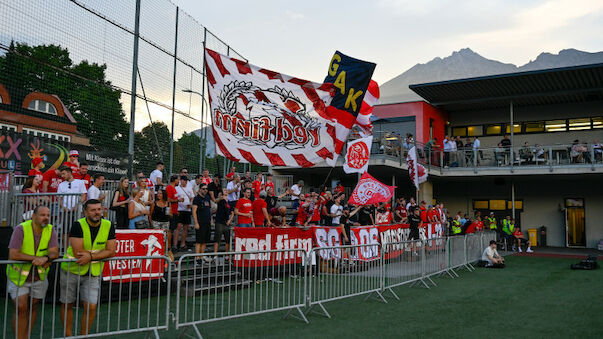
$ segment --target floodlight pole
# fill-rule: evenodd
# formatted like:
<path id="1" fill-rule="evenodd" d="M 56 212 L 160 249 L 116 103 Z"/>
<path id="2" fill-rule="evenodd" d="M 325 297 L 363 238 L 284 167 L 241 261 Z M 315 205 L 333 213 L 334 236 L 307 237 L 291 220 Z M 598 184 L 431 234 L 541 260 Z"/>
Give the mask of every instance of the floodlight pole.
<path id="1" fill-rule="evenodd" d="M 177 58 L 178 36 L 178 31 L 179 7 L 176 7 L 175 28 L 174 58 L 173 67 L 173 77 L 172 100 L 171 125 L 170 146 L 170 161 L 169 170 L 170 176 L 173 172 L 174 145 L 174 129 L 175 107 L 176 86 L 177 68 Z"/>
<path id="2" fill-rule="evenodd" d="M 133 52 L 132 71 L 131 94 L 130 121 L 129 131 L 128 150 L 130 164 L 128 171 L 128 177 L 132 178 L 133 171 L 134 139 L 135 124 L 136 96 L 137 79 L 138 69 L 139 32 L 140 22 L 140 10 L 141 0 L 136 0 L 135 20 Z"/>

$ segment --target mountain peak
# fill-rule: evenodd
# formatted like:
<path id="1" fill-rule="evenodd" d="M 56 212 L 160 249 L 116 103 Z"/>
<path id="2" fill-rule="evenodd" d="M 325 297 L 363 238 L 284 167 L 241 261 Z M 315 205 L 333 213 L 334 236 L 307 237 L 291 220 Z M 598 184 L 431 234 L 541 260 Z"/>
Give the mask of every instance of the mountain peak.
<path id="1" fill-rule="evenodd" d="M 603 52 L 591 53 L 571 48 L 560 50 L 557 55 L 545 52 L 539 54 L 535 59 L 520 67 L 509 63 L 504 63 L 486 58 L 475 52 L 468 47 L 465 47 L 444 58 L 436 57 L 424 64 L 419 63 L 380 86 L 381 98 L 381 104 L 422 100 L 419 96 L 408 88 L 409 84 L 414 84 L 449 80 L 515 72 L 571 66 L 603 62 Z"/>

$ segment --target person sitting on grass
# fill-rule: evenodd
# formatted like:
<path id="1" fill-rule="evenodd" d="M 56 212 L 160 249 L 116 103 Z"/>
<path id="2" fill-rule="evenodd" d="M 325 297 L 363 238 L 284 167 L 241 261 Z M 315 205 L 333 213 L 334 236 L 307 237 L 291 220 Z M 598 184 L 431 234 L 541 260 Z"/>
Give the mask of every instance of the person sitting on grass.
<path id="1" fill-rule="evenodd" d="M 521 244 L 523 243 L 527 244 L 527 247 L 526 252 L 530 253 L 533 252 L 530 241 L 528 239 L 524 238 L 524 235 L 518 227 L 514 230 L 513 234 L 517 242 L 517 244 L 518 252 L 522 252 Z"/>
<path id="2" fill-rule="evenodd" d="M 485 262 L 485 267 L 504 268 L 504 258 L 499 255 L 496 249 L 497 245 L 495 240 L 491 240 L 488 247 L 486 247 L 483 253 L 481 258 L 482 262 Z"/>

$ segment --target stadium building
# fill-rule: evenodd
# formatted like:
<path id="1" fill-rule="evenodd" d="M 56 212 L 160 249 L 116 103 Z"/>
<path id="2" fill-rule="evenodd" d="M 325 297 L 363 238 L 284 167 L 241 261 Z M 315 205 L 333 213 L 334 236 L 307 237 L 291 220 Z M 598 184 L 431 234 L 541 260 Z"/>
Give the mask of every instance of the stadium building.
<path id="1" fill-rule="evenodd" d="M 603 193 L 603 161 L 599 142 L 603 141 L 603 63 L 411 85 L 411 89 L 425 100 L 376 106 L 374 110 L 374 133 L 369 172 L 384 183 L 398 186 L 397 195 L 414 196 L 415 191 L 408 177 L 403 142 L 407 133 L 413 133 L 417 147 L 421 150 L 430 139 L 437 138 L 436 147 L 429 153 L 420 150 L 421 160 L 429 170 L 429 180 L 420 186 L 419 198 L 428 202 L 443 201 L 452 216 L 459 211 L 471 213 L 481 211 L 483 216 L 493 210 L 499 220 L 508 215 L 514 216 L 523 231 L 543 226 L 547 227 L 547 246 L 596 248 L 603 239 Z M 319 187 L 331 170 L 330 166 L 306 169 L 273 168 L 277 174 L 291 174 L 306 181 L 306 187 Z M 343 159 L 339 159 L 338 165 L 332 170 L 328 185 L 341 180 L 348 194 L 357 181 L 357 175 L 346 175 L 342 169 Z M 478 137 L 481 146 L 476 149 L 463 147 L 454 152 L 444 152 L 442 141 L 446 135 L 460 137 L 464 145 Z M 499 145 L 503 138 L 510 146 Z"/>

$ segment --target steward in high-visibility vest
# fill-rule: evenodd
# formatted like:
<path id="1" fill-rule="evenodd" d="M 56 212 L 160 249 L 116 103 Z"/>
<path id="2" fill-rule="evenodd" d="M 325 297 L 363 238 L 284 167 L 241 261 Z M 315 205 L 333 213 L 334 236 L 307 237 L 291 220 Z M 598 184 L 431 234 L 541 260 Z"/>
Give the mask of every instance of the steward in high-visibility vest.
<path id="1" fill-rule="evenodd" d="M 101 219 L 98 233 L 93 244 L 91 239 L 90 227 L 85 217 L 78 220 L 79 224 L 80 223 L 83 235 L 83 246 L 84 250 L 94 253 L 104 250 L 107 242 L 111 227 L 111 222 L 105 219 Z M 89 270 L 92 276 L 100 276 L 102 272 L 104 263 L 101 261 L 91 261 L 90 263 L 81 266 L 72 262 L 63 262 L 60 267 L 64 270 L 77 275 L 87 275 Z M 71 244 L 67 250 L 64 256 L 65 259 L 78 259 L 75 257 Z"/>
<path id="2" fill-rule="evenodd" d="M 513 234 L 514 228 L 514 222 L 513 222 L 509 219 L 504 219 L 503 222 L 503 227 L 502 229 L 504 233 L 510 236 Z"/>
<path id="3" fill-rule="evenodd" d="M 35 251 L 34 234 L 32 220 L 28 220 L 20 224 L 23 230 L 23 238 L 21 252 L 27 255 L 41 257 L 48 256 L 48 245 L 50 241 L 52 233 L 52 225 L 49 224 L 42 228 L 42 234 L 37 251 Z M 32 263 L 27 263 L 25 264 L 11 264 L 7 265 L 6 273 L 9 280 L 20 287 L 27 281 L 32 267 Z M 45 268 L 41 266 L 36 267 L 40 280 L 45 280 L 50 267 Z M 30 277 L 29 282 L 33 281 Z"/>
<path id="4" fill-rule="evenodd" d="M 452 224 L 452 231 L 453 235 L 456 235 L 461 233 L 462 232 L 462 228 L 459 220 L 453 219 Z"/>
<path id="5" fill-rule="evenodd" d="M 489 224 L 490 231 L 491 230 L 497 230 L 497 222 L 495 217 L 491 214 L 488 218 L 487 216 L 487 221 Z"/>

